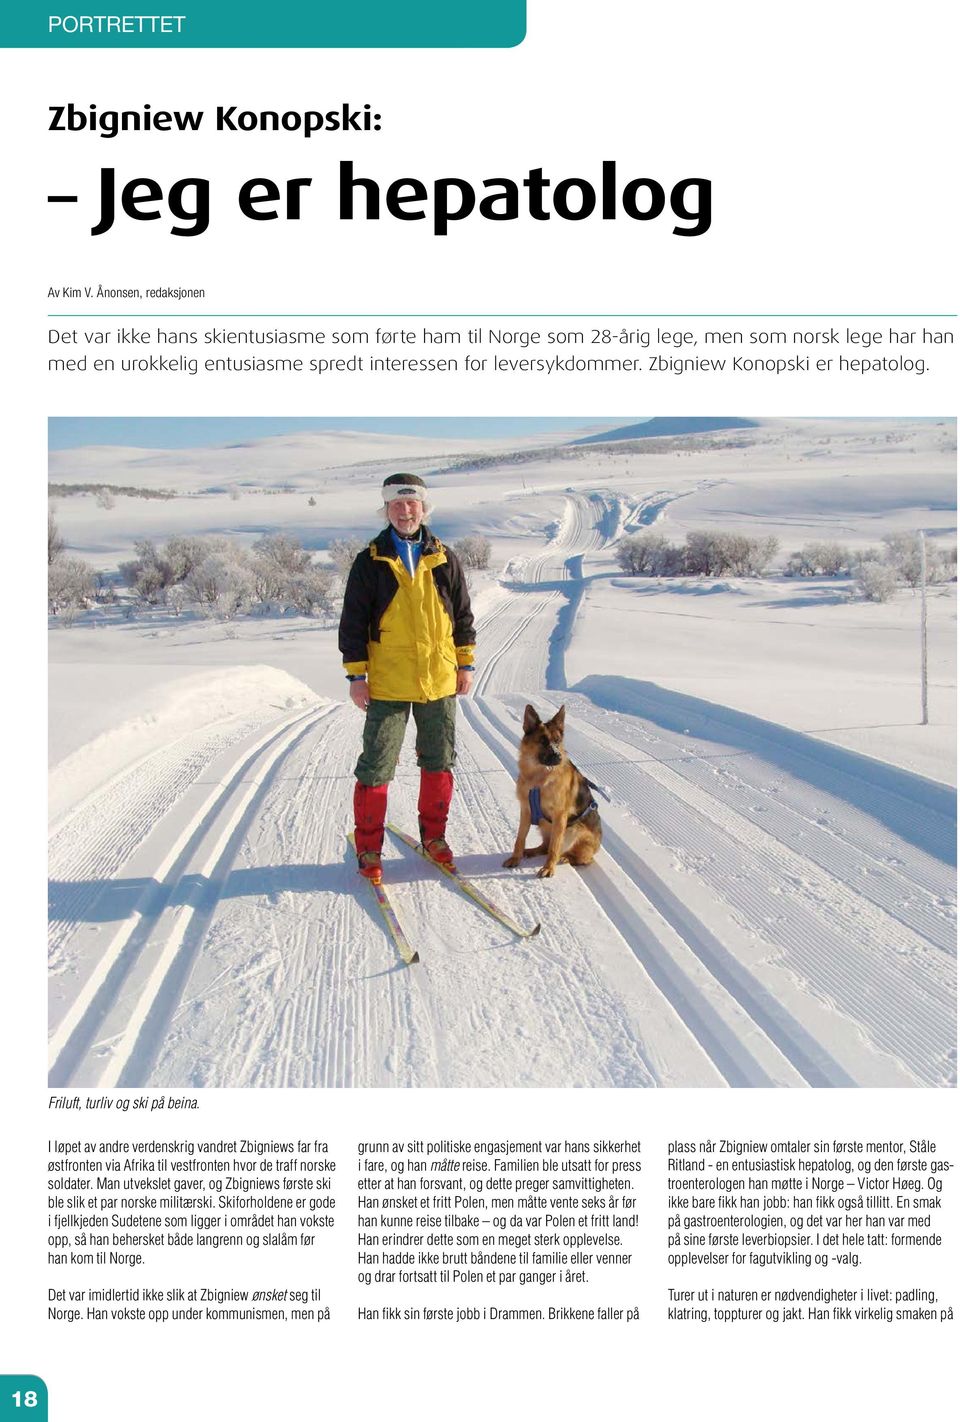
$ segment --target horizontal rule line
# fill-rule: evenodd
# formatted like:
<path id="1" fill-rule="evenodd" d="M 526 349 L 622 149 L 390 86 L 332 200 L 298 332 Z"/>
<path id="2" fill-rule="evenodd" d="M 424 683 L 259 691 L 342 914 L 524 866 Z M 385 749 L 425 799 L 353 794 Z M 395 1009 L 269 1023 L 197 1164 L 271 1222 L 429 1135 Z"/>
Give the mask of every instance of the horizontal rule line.
<path id="1" fill-rule="evenodd" d="M 862 313 L 703 313 L 677 312 L 643 313 L 610 312 L 602 313 L 567 312 L 559 313 L 501 312 L 483 313 L 429 312 L 381 313 L 361 312 L 284 313 L 262 312 L 231 313 L 205 312 L 199 313 L 130 311 L 122 313 L 78 312 L 48 313 L 48 319 L 95 317 L 118 319 L 137 316 L 162 317 L 168 319 L 225 319 L 229 318 L 290 319 L 496 319 L 513 318 L 536 319 L 639 319 L 661 319 L 669 317 L 680 319 L 838 319 L 956 319 L 958 313 L 894 313 L 884 312 Z"/>

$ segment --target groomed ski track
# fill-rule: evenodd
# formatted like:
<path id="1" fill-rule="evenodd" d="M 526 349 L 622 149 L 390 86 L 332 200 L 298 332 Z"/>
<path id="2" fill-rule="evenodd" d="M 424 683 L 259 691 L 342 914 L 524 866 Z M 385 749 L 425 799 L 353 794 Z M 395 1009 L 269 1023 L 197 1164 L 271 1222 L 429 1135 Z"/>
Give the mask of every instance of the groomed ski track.
<path id="1" fill-rule="evenodd" d="M 461 704 L 457 792 L 450 830 L 460 867 L 521 923 L 543 922 L 539 938 L 520 942 L 388 835 L 385 871 L 392 901 L 422 962 L 403 966 L 344 852 L 361 718 L 349 704 L 325 703 L 263 723 L 227 721 L 182 738 L 111 781 L 55 826 L 51 840 L 51 1084 L 58 1086 L 931 1086 L 955 1080 L 955 981 L 951 798 L 942 787 L 807 737 L 638 681 L 597 676 L 568 690 L 562 657 L 589 585 L 588 561 L 645 510 L 625 510 L 612 495 L 571 495 L 551 540 L 513 567 L 479 621 L 480 665 L 473 696 Z M 522 709 L 529 699 L 544 713 L 566 702 L 570 755 L 602 789 L 604 848 L 594 865 L 539 881 L 535 859 L 516 872 L 501 869 L 517 826 L 513 774 Z M 417 775 L 409 745 L 391 795 L 390 818 L 414 831 Z M 661 491 L 650 501 L 651 517 L 670 499 Z"/>

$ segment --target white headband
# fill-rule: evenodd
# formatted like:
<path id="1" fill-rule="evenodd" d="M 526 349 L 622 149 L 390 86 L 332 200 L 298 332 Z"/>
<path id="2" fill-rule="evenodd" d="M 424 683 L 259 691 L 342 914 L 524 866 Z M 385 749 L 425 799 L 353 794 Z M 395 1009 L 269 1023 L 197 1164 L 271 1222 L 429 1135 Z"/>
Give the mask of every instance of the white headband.
<path id="1" fill-rule="evenodd" d="M 427 490 L 421 485 L 385 484 L 382 489 L 382 497 L 385 504 L 397 499 L 414 499 L 425 503 Z"/>

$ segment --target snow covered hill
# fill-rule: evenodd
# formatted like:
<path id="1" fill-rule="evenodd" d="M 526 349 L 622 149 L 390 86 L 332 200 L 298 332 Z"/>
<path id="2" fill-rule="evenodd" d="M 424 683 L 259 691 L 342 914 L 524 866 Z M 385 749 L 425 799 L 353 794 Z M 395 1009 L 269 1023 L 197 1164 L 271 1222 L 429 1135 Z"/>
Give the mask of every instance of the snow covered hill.
<path id="1" fill-rule="evenodd" d="M 944 1086 L 956 1080 L 955 807 L 947 755 L 953 716 L 952 587 L 931 602 L 936 726 L 917 728 L 910 595 L 880 609 L 831 603 L 824 585 L 760 579 L 692 590 L 619 576 L 610 549 L 622 528 L 683 517 L 711 481 L 699 458 L 695 478 L 682 482 L 596 467 L 494 475 L 474 484 L 473 514 L 486 509 L 508 565 L 477 597 L 480 657 L 474 694 L 461 704 L 457 793 L 449 832 L 461 867 L 521 923 L 543 923 L 539 937 L 518 941 L 398 842 L 387 843 L 387 886 L 422 962 L 401 965 L 345 844 L 360 722 L 343 695 L 331 630 L 283 623 L 230 637 L 194 623 L 158 640 L 136 625 L 54 631 L 54 816 L 51 828 L 50 1078 L 53 1085 L 368 1086 Z M 514 764 L 525 702 L 545 713 L 565 702 L 570 755 L 600 788 L 605 847 L 592 866 L 539 881 L 534 860 L 514 872 L 501 867 L 515 834 Z M 84 700 L 83 732 L 56 731 L 95 660 L 102 686 L 112 662 L 145 688 L 96 710 Z M 740 518 L 776 524 L 776 493 L 762 509 L 753 467 L 727 495 Z M 414 829 L 417 777 L 409 747 L 391 795 L 391 819 Z M 889 492 L 885 466 L 860 499 L 861 527 Z M 806 518 L 824 525 L 830 503 L 812 499 L 806 470 Z M 365 526 L 368 489 L 353 491 L 355 525 Z M 512 524 L 519 504 L 540 535 Z"/>

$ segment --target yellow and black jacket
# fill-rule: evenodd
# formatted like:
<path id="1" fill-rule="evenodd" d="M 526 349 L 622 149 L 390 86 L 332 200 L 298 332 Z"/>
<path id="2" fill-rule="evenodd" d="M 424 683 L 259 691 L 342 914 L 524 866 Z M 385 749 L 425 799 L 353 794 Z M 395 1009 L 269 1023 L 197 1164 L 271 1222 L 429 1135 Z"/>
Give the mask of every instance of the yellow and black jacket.
<path id="1" fill-rule="evenodd" d="M 347 676 L 366 675 L 373 700 L 420 702 L 431 701 L 456 694 L 457 667 L 472 666 L 475 636 L 470 601 L 462 568 L 458 558 L 423 525 L 420 557 L 413 576 L 397 555 L 389 526 L 355 559 L 347 581 L 340 624 L 339 645 Z"/>

